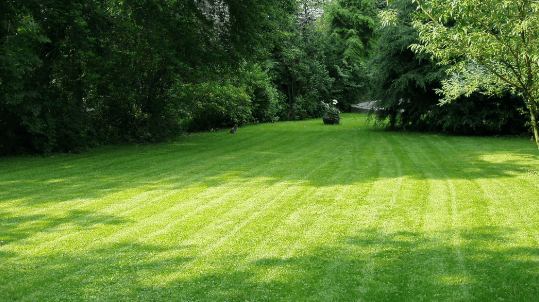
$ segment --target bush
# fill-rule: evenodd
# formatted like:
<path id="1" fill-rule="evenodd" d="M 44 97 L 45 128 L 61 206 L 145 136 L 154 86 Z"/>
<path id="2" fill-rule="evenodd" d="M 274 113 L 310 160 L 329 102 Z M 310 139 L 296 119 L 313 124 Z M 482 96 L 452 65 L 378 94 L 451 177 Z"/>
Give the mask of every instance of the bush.
<path id="1" fill-rule="evenodd" d="M 185 120 L 185 126 L 191 131 L 203 131 L 230 126 L 237 124 L 241 125 L 252 122 L 251 101 L 244 88 L 236 87 L 229 83 L 217 81 L 213 81 L 195 84 L 175 84 L 173 95 L 178 98 L 183 107 L 182 110 Z"/>
<path id="2" fill-rule="evenodd" d="M 430 119 L 430 124 L 436 124 L 436 130 L 466 135 L 478 135 L 511 134 L 518 135 L 526 133 L 526 123 L 529 119 L 527 112 L 520 105 L 522 101 L 518 96 L 508 93 L 497 96 L 489 96 L 476 92 L 467 97 L 462 97 L 442 106 L 437 105 L 431 107 L 433 109 L 429 115 Z"/>
<path id="3" fill-rule="evenodd" d="M 251 64 L 245 63 L 240 70 L 240 75 L 235 86 L 241 87 L 245 87 L 245 90 L 251 100 L 252 116 L 255 123 L 277 122 L 279 119 L 278 113 L 282 110 L 282 106 L 286 103 L 286 99 L 285 95 L 278 91 L 269 76 L 267 71 L 262 68 L 259 64 Z"/>
<path id="4" fill-rule="evenodd" d="M 323 120 L 324 124 L 329 124 L 336 125 L 340 123 L 340 111 L 334 106 L 338 103 L 336 102 L 338 101 L 334 100 L 333 101 L 332 105 L 331 105 L 324 103 L 326 107 L 326 111 L 323 116 Z"/>

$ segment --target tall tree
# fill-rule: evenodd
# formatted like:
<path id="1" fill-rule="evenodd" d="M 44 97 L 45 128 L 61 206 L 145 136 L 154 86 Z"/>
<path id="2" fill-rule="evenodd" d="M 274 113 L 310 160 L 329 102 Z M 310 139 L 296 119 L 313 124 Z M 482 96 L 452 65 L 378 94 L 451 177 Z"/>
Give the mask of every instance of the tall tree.
<path id="1" fill-rule="evenodd" d="M 490 93 L 497 93 L 503 88 L 516 92 L 521 96 L 529 112 L 536 143 L 539 149 L 539 132 L 537 121 L 539 102 L 539 2 L 531 0 L 513 0 L 509 1 L 491 0 L 412 0 L 418 3 L 421 9 L 416 16 L 414 26 L 418 29 L 420 42 L 413 47 L 414 51 L 425 52 L 443 64 L 451 65 L 450 70 L 453 74 L 451 78 L 443 82 L 442 92 L 445 96 L 445 101 L 450 101 L 461 95 L 468 95 L 473 92 L 481 90 Z"/>
<path id="2" fill-rule="evenodd" d="M 332 98 L 338 99 L 340 108 L 347 110 L 350 104 L 357 104 L 361 99 L 361 95 L 367 93 L 369 78 L 366 63 L 376 43 L 375 32 L 377 25 L 377 0 L 339 0 L 331 3 L 325 10 L 325 22 L 327 22 L 327 37 L 325 45 L 326 65 L 330 75 L 334 80 L 331 92 Z"/>
<path id="3" fill-rule="evenodd" d="M 320 1 L 303 0 L 298 2 L 299 6 L 294 16 L 290 16 L 289 21 L 281 29 L 278 42 L 273 49 L 271 61 L 272 69 L 271 74 L 278 88 L 286 97 L 287 101 L 283 109 L 284 118 L 289 120 L 321 117 L 323 110 L 321 102 L 327 99 L 332 81 L 324 64 L 325 58 L 324 52 L 320 50 L 320 46 L 324 41 L 324 33 L 317 28 L 314 20 L 318 17 L 317 13 L 321 3 Z"/>
<path id="4" fill-rule="evenodd" d="M 378 38 L 375 50 L 370 58 L 370 67 L 372 71 L 372 96 L 377 102 L 376 120 L 382 122 L 388 120 L 391 128 L 397 127 L 418 130 L 426 130 L 433 126 L 426 126 L 428 115 L 433 113 L 438 102 L 438 98 L 433 89 L 440 88 L 440 81 L 445 78 L 444 68 L 438 66 L 424 54 L 415 54 L 408 46 L 418 42 L 418 34 L 411 24 L 412 14 L 416 11 L 417 5 L 408 0 L 395 0 L 381 11 L 382 16 L 385 12 L 395 12 L 392 22 L 380 27 L 377 32 Z"/>

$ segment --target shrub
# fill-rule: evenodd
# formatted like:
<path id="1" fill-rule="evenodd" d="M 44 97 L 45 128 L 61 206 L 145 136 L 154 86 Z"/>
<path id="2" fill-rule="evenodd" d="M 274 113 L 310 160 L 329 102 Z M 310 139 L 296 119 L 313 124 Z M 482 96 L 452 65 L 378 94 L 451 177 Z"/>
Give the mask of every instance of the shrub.
<path id="1" fill-rule="evenodd" d="M 250 64 L 246 63 L 241 68 L 239 78 L 235 86 L 244 87 L 251 100 L 252 116 L 255 123 L 277 122 L 279 119 L 278 113 L 282 110 L 282 105 L 286 103 L 286 99 L 285 95 L 278 91 L 269 76 L 267 71 L 262 68 L 259 64 Z"/>
<path id="2" fill-rule="evenodd" d="M 223 83 L 216 81 L 194 84 L 177 84 L 174 89 L 174 95 L 180 100 L 187 128 L 192 131 L 202 131 L 231 126 L 235 124 L 240 125 L 250 123 L 253 119 L 251 109 L 251 101 L 244 88 L 236 87 L 229 83 Z"/>
<path id="3" fill-rule="evenodd" d="M 326 111 L 323 116 L 323 120 L 324 124 L 330 124 L 335 125 L 340 123 L 340 111 L 334 106 L 337 104 L 337 100 L 333 100 L 332 104 L 331 105 L 324 103 L 323 103 L 326 107 Z"/>

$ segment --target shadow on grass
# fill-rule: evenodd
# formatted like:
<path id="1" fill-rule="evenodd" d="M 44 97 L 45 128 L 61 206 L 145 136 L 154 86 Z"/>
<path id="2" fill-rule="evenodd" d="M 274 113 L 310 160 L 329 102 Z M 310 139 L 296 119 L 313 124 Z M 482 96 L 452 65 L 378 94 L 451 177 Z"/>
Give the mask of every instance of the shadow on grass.
<path id="1" fill-rule="evenodd" d="M 39 301 L 118 301 L 130 296 L 135 300 L 140 301 L 140 295 L 144 295 L 144 289 L 140 287 L 138 280 L 139 276 L 150 277 L 156 274 L 169 274 L 180 270 L 183 264 L 192 259 L 176 255 L 181 254 L 181 250 L 190 248 L 187 246 L 180 246 L 164 247 L 135 243 L 111 243 L 78 255 L 76 252 L 52 252 L 44 256 L 37 256 L 25 261 L 18 258 L 14 254 L 5 255 L 4 261 L 9 264 L 9 269 L 0 270 L 0 294 L 4 302 L 29 299 Z M 159 259 L 153 258 L 160 254 L 173 254 Z M 153 295 L 152 300 L 160 296 Z M 136 296 L 130 295 L 136 292 Z"/>
<path id="2" fill-rule="evenodd" d="M 3 280 L 9 274 L 11 282 L 0 288 L 2 296 L 43 299 L 82 300 L 87 299 L 108 301 L 125 300 L 150 301 L 536 301 L 539 296 L 539 251 L 534 247 L 512 245 L 511 236 L 518 230 L 492 227 L 436 233 L 429 235 L 411 232 L 382 233 L 372 229 L 360 231 L 354 236 L 344 238 L 333 246 L 321 246 L 297 252 L 295 257 L 266 257 L 251 260 L 248 253 L 209 257 L 199 268 L 190 266 L 196 256 L 188 256 L 190 247 L 179 246 L 166 249 L 156 246 L 140 244 L 114 244 L 81 254 L 73 253 L 67 256 L 52 254 L 46 257 L 34 259 L 31 264 L 14 264 L 12 272 L 2 271 Z M 26 273 L 31 265 L 32 273 Z"/>
<path id="3" fill-rule="evenodd" d="M 60 227 L 67 226 L 73 226 L 78 230 L 90 229 L 97 225 L 120 225 L 130 222 L 128 220 L 111 215 L 107 215 L 91 211 L 73 210 L 69 210 L 65 215 L 57 217 L 42 214 L 13 216 L 5 213 L 0 213 L 0 246 L 31 237 L 38 233 L 56 232 Z"/>
<path id="4" fill-rule="evenodd" d="M 251 126 L 235 135 L 223 133 L 200 134 L 196 137 L 173 143 L 97 150 L 87 154 L 49 158 L 17 158 L 0 163 L 0 187 L 0 203 L 7 200 L 30 206 L 50 202 L 97 198 L 118 192 L 141 188 L 147 191 L 156 190 L 180 190 L 194 186 L 217 187 L 232 181 L 243 183 L 256 180 L 267 186 L 282 182 L 299 183 L 316 187 L 363 184 L 386 178 L 408 177 L 416 179 L 481 179 L 510 178 L 535 170 L 539 170 L 539 164 L 534 147 L 524 148 L 519 140 L 457 137 L 441 137 L 437 135 L 380 132 L 364 127 L 361 121 L 350 118 L 350 124 L 333 127 L 319 126 L 317 121 Z M 508 158 L 496 161 L 487 158 L 497 154 Z"/>
<path id="5" fill-rule="evenodd" d="M 508 228 L 482 227 L 441 233 L 430 236 L 407 232 L 399 232 L 391 234 L 381 234 L 374 230 L 367 230 L 349 239 L 349 243 L 363 249 L 373 250 L 372 257 L 377 264 L 373 270 L 373 286 L 369 291 L 372 295 L 371 301 L 394 301 L 404 298 L 409 301 L 425 300 L 462 301 L 535 301 L 539 296 L 539 250 L 534 247 L 512 247 L 510 236 L 518 230 Z"/>

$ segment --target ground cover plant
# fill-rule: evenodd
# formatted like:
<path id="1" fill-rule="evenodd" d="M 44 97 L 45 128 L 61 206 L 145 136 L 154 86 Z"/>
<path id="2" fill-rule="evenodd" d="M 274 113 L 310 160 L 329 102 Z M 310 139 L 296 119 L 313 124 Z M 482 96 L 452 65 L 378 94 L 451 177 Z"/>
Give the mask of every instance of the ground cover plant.
<path id="1" fill-rule="evenodd" d="M 342 114 L 341 125 L 324 125 L 321 119 L 240 127 L 236 135 L 225 132 L 199 133 L 172 143 L 99 149 L 83 154 L 46 157 L 0 158 L 0 301 L 420 301 L 535 301 L 539 296 L 539 175 L 539 158 L 532 142 L 516 138 L 462 137 L 382 131 L 367 125 L 363 115 Z"/>

